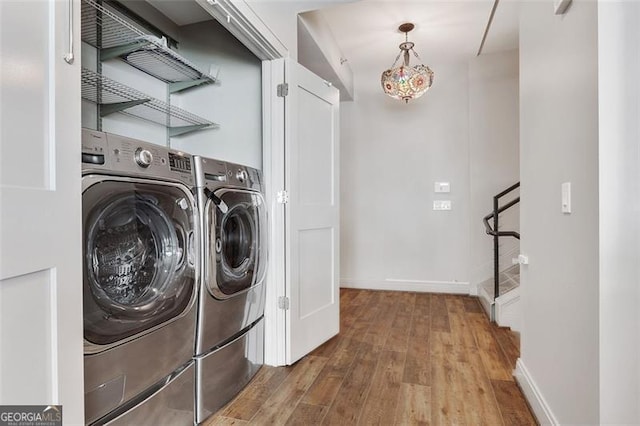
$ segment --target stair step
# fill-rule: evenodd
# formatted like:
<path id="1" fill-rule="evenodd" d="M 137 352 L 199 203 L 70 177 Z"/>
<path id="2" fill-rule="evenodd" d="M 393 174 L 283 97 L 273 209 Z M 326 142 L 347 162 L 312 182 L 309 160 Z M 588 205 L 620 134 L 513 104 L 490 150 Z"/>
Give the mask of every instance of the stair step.
<path id="1" fill-rule="evenodd" d="M 500 295 L 504 294 L 519 286 L 520 276 L 519 265 L 513 265 L 499 274 L 499 283 Z M 494 293 L 494 279 L 492 277 L 480 283 L 479 287 L 485 291 L 487 295 L 490 295 L 492 300 Z"/>
<path id="2" fill-rule="evenodd" d="M 519 328 L 518 315 L 518 308 L 515 304 L 519 301 L 519 290 L 520 274 L 519 265 L 513 265 L 499 274 L 499 283 L 500 297 L 494 302 L 494 281 L 493 277 L 486 280 L 481 283 L 478 288 L 478 295 L 482 306 L 490 319 L 500 325 L 514 328 L 512 324 Z"/>

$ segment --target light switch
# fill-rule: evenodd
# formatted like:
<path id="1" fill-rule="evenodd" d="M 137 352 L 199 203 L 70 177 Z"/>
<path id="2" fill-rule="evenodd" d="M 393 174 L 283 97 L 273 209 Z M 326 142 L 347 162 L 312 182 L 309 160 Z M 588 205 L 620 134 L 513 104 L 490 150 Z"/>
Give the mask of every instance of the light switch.
<path id="1" fill-rule="evenodd" d="M 434 187 L 435 194 L 436 193 L 450 193 L 450 183 L 448 182 L 435 182 Z"/>
<path id="2" fill-rule="evenodd" d="M 562 213 L 566 214 L 570 214 L 571 212 L 571 183 L 569 182 L 564 182 L 566 183 L 562 183 Z"/>
<path id="3" fill-rule="evenodd" d="M 554 11 L 555 15 L 559 15 L 564 14 L 568 7 L 571 3 L 572 0 L 554 0 Z"/>
<path id="4" fill-rule="evenodd" d="M 449 200 L 434 200 L 433 203 L 433 210 L 451 210 L 452 208 L 451 201 Z"/>

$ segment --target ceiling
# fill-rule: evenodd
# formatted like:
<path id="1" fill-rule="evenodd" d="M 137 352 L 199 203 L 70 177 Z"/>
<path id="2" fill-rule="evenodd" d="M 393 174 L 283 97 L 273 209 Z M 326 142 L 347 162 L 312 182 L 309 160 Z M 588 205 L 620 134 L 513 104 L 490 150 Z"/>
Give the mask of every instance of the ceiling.
<path id="1" fill-rule="evenodd" d="M 482 55 L 518 48 L 519 0 L 338 0 L 246 0 L 270 2 L 292 11 L 318 9 L 309 13 L 319 15 L 331 33 L 346 61 L 344 65 L 356 75 L 366 73 L 379 73 L 390 67 L 399 52 L 398 45 L 404 41 L 404 34 L 398 31 L 398 26 L 405 22 L 415 23 L 415 29 L 409 33 L 409 40 L 415 43 L 415 50 L 421 57 L 423 63 L 430 66 L 436 73 L 452 63 L 467 62 L 476 56 L 496 1 L 497 7 L 488 34 L 482 49 Z M 145 0 L 179 26 L 210 19 L 210 15 L 194 1 Z M 298 54 L 298 59 L 306 66 L 336 85 L 341 83 L 333 68 L 314 43 L 313 37 L 307 36 L 298 27 L 298 41 L 303 52 Z"/>
<path id="2" fill-rule="evenodd" d="M 399 52 L 398 45 L 404 41 L 404 34 L 398 31 L 398 26 L 405 22 L 415 23 L 415 28 L 409 35 L 409 41 L 415 42 L 415 49 L 424 63 L 436 70 L 438 64 L 470 60 L 477 55 L 495 0 L 426 0 L 400 1 L 362 0 L 353 3 L 330 6 L 318 11 L 324 18 L 333 33 L 343 54 L 355 74 L 369 70 L 381 71 L 390 67 Z M 518 24 L 517 1 L 504 0 L 499 3 L 486 42 L 482 50 L 483 54 L 518 48 Z"/>

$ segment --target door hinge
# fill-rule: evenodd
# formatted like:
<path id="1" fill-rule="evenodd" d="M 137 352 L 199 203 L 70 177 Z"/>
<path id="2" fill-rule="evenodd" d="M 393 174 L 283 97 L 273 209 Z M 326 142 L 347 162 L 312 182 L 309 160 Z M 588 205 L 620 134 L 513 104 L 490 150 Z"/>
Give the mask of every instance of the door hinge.
<path id="1" fill-rule="evenodd" d="M 281 83 L 283 84 L 278 84 L 277 89 L 277 96 L 280 97 L 286 97 L 288 94 L 288 83 Z"/>
<path id="2" fill-rule="evenodd" d="M 281 204 L 287 204 L 289 201 L 289 196 L 288 191 L 284 190 L 280 191 L 278 191 L 277 196 L 277 202 Z"/>
<path id="3" fill-rule="evenodd" d="M 288 310 L 289 310 L 290 305 L 289 300 L 289 298 L 285 296 L 282 296 L 278 298 L 278 305 L 279 309 Z"/>

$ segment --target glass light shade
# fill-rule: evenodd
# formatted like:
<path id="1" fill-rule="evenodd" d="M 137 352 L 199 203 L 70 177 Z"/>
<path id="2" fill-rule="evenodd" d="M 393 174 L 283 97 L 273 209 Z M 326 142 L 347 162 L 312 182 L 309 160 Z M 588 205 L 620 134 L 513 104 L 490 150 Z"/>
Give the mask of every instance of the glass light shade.
<path id="1" fill-rule="evenodd" d="M 434 75 L 433 71 L 426 65 L 421 64 L 413 66 L 403 65 L 389 69 L 383 72 L 381 78 L 382 87 L 385 93 L 395 99 L 408 101 L 420 97 L 432 86 Z"/>

